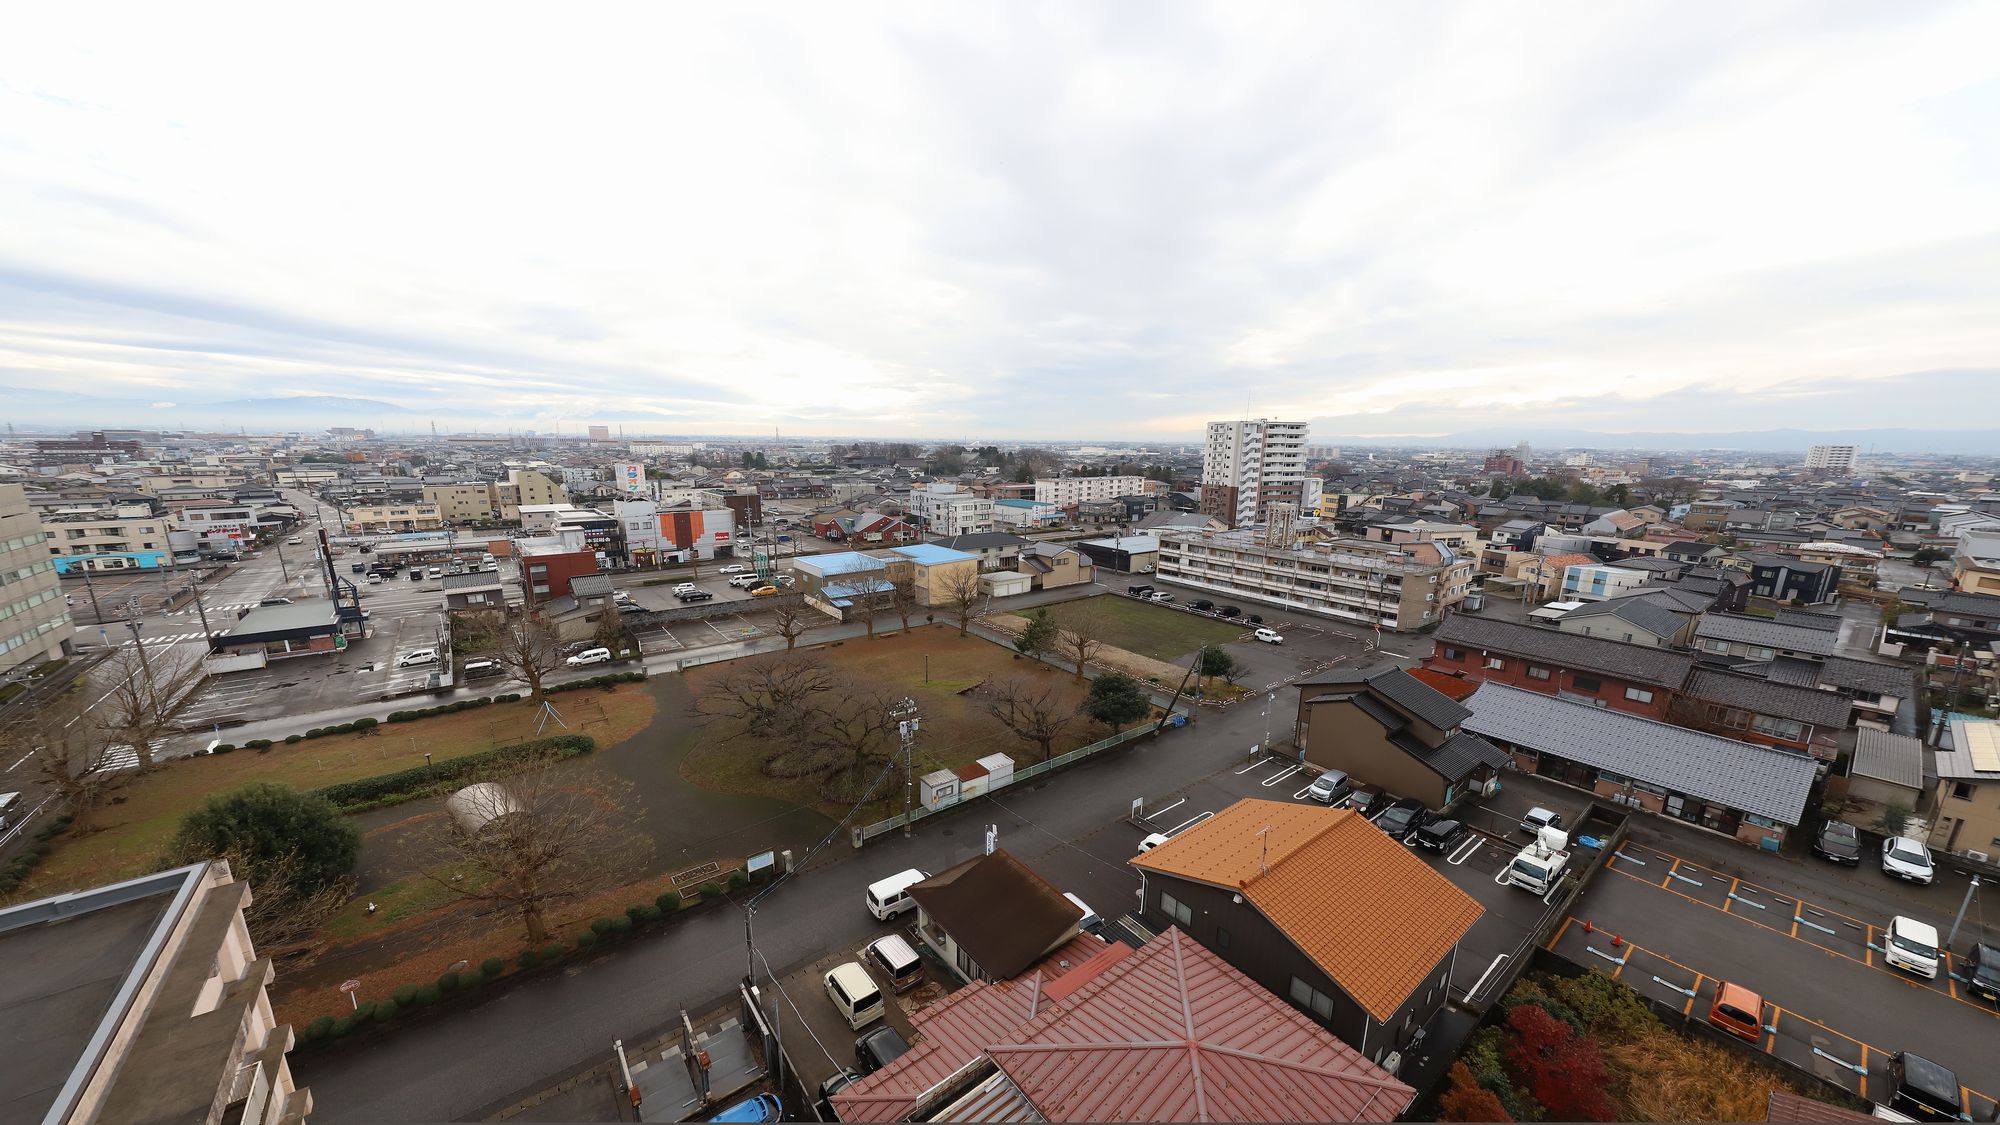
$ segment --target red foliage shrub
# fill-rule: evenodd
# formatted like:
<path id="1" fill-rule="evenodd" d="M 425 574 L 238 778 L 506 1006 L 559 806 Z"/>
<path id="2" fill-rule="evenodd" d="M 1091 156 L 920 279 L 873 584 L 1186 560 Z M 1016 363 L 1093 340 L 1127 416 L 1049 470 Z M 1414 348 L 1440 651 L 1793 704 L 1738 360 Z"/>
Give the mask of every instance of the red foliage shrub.
<path id="1" fill-rule="evenodd" d="M 1462 1062 L 1455 1062 L 1448 1073 L 1449 1089 L 1439 1097 L 1440 1120 L 1450 1122 L 1510 1122 L 1514 1120 L 1506 1111 L 1495 1094 L 1477 1083 L 1469 1068 Z"/>
<path id="2" fill-rule="evenodd" d="M 1534 1003 L 1522 1003 L 1510 1010 L 1506 1021 L 1515 1038 L 1505 1048 L 1505 1058 L 1511 1077 L 1543 1106 L 1549 1119 L 1565 1121 L 1610 1121 L 1615 1114 L 1604 1092 L 1609 1082 L 1600 1050 L 1593 1039 L 1577 1036 L 1570 1027 Z"/>

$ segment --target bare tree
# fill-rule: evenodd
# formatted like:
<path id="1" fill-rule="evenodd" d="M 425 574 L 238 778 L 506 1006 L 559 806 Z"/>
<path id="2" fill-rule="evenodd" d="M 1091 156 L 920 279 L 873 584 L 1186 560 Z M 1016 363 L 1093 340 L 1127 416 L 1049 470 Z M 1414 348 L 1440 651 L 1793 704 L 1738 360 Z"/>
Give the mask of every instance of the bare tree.
<path id="1" fill-rule="evenodd" d="M 1103 644 L 1104 623 L 1097 610 L 1086 601 L 1073 604 L 1072 611 L 1064 616 L 1055 643 L 1055 649 L 1075 665 L 1075 675 L 1078 680 L 1084 679 L 1084 668 L 1095 656 Z"/>
<path id="2" fill-rule="evenodd" d="M 837 688 L 839 680 L 819 656 L 810 653 L 756 658 L 735 662 L 731 671 L 701 691 L 694 704 L 699 715 L 733 721 L 739 728 L 726 737 L 774 740 L 799 738 L 807 728 L 823 697 Z"/>
<path id="3" fill-rule="evenodd" d="M 1077 707 L 1055 687 L 1047 685 L 1038 687 L 1018 676 L 999 683 L 985 709 L 1019 738 L 1038 747 L 1043 761 L 1051 758 L 1054 744 L 1078 716 Z"/>
<path id="4" fill-rule="evenodd" d="M 902 631 L 908 632 L 912 615 L 919 606 L 913 567 L 906 565 L 892 567 L 887 583 L 886 593 L 889 606 L 901 619 Z"/>
<path id="5" fill-rule="evenodd" d="M 555 768 L 543 768 L 502 780 L 476 783 L 452 795 L 428 832 L 432 860 L 425 877 L 467 899 L 488 902 L 518 914 L 528 943 L 537 947 L 550 939 L 548 913 L 556 906 L 621 882 L 650 860 L 650 843 L 630 828 L 630 793 L 603 775 L 567 776 Z"/>
<path id="6" fill-rule="evenodd" d="M 67 814 L 73 817 L 80 828 L 86 826 L 90 815 L 122 778 L 114 766 L 115 739 L 88 712 L 77 706 L 70 695 L 19 719 L 0 731 L 0 755 L 10 762 L 25 762 L 29 775 L 49 790 Z"/>
<path id="7" fill-rule="evenodd" d="M 135 646 L 122 646 L 101 667 L 114 684 L 96 705 L 104 709 L 99 722 L 131 747 L 142 770 L 153 768 L 156 748 L 174 729 L 172 716 L 180 701 L 198 685 L 205 675 L 200 657 L 176 656 L 171 648 L 162 651 L 155 657 Z"/>
<path id="8" fill-rule="evenodd" d="M 967 634 L 970 621 L 975 614 L 981 590 L 981 575 L 976 565 L 961 565 L 950 568 L 935 586 L 949 607 L 961 637 Z"/>
<path id="9" fill-rule="evenodd" d="M 252 895 L 242 914 L 253 942 L 260 952 L 282 957 L 286 947 L 307 941 L 353 897 L 356 881 L 353 876 L 344 876 L 315 885 L 307 873 L 306 864 L 296 850 L 269 857 L 253 856 L 247 848 L 231 847 L 218 854 L 183 844 L 169 847 L 162 863 L 173 866 L 213 859 L 227 860 L 234 876 L 250 883 Z"/>
<path id="10" fill-rule="evenodd" d="M 873 639 L 875 623 L 882 608 L 880 600 L 889 587 L 887 582 L 863 575 L 854 579 L 850 587 L 857 592 L 852 596 L 848 612 L 851 618 L 863 621 L 869 638 Z"/>
<path id="11" fill-rule="evenodd" d="M 819 611 L 805 604 L 803 599 L 795 595 L 781 595 L 771 610 L 771 618 L 774 631 L 786 640 L 786 651 L 791 651 L 802 636 L 820 624 L 825 619 Z"/>
<path id="12" fill-rule="evenodd" d="M 861 799 L 868 782 L 897 747 L 897 720 L 891 713 L 894 700 L 884 692 L 844 682 L 840 689 L 822 698 L 802 739 L 819 767 L 821 795 L 833 800 L 848 801 Z"/>
<path id="13" fill-rule="evenodd" d="M 530 688 L 530 701 L 539 702 L 545 698 L 544 682 L 547 677 L 564 666 L 565 658 L 559 636 L 553 625 L 536 613 L 522 612 L 507 616 L 494 623 L 492 658 Z"/>

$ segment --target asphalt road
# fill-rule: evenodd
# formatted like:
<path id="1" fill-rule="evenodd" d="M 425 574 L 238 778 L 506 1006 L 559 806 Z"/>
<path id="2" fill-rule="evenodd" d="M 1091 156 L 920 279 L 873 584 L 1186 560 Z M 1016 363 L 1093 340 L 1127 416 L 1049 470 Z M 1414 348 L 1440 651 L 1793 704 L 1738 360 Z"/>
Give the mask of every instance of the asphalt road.
<path id="1" fill-rule="evenodd" d="M 314 1088 L 317 1121 L 444 1120 L 494 1111 L 574 1070 L 604 1060 L 614 1038 L 641 1042 L 659 1033 L 681 1010 L 707 1011 L 731 991 L 749 964 L 741 912 L 716 909 L 663 934 L 605 954 L 565 974 L 522 982 L 471 1010 L 406 1027 L 380 1041 L 299 1058 L 294 1065 L 299 1081 Z M 1238 706 L 1222 712 L 1204 711 L 1193 724 L 1087 765 L 980 800 L 920 824 L 914 837 L 877 840 L 858 853 L 838 840 L 800 875 L 774 892 L 755 916 L 758 976 L 780 976 L 832 950 L 854 946 L 883 929 L 861 906 L 865 886 L 885 874 L 913 866 L 939 871 L 980 851 L 985 824 L 998 825 L 1002 845 L 1077 891 L 1106 914 L 1130 909 L 1136 883 L 1122 863 L 1140 834 L 1123 819 L 1132 798 L 1169 792 L 1215 772 L 1241 768 L 1247 748 L 1262 739 L 1265 719 L 1256 707 Z"/>

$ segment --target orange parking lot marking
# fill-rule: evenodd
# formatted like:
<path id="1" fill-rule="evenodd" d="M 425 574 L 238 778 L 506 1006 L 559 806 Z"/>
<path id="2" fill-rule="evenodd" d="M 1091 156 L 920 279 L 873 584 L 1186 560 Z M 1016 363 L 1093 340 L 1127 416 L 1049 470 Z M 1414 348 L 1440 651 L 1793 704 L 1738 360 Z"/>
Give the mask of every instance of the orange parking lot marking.
<path id="1" fill-rule="evenodd" d="M 1572 916 L 1566 916 L 1556 932 L 1549 940 L 1545 947 L 1552 952 L 1560 940 L 1574 920 Z"/>

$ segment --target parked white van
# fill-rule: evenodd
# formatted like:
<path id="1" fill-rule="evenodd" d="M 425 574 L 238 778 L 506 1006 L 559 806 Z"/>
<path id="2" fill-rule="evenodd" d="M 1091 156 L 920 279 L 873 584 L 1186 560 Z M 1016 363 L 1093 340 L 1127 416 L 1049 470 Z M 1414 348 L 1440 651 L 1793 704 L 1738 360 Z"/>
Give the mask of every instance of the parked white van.
<path id="1" fill-rule="evenodd" d="M 884 1007 L 881 992 L 866 969 L 859 962 L 846 962 L 825 973 L 823 983 L 829 998 L 851 1029 L 857 1030 L 883 1017 Z"/>
<path id="2" fill-rule="evenodd" d="M 927 871 L 912 868 L 872 884 L 866 889 L 866 905 L 870 913 L 879 920 L 887 920 L 913 909 L 916 905 L 908 892 L 910 887 L 930 877 Z"/>
<path id="3" fill-rule="evenodd" d="M 1882 945 L 1886 960 L 1889 964 L 1926 978 L 1936 979 L 1939 969 L 1939 937 L 1934 927 L 1906 916 L 1894 916 L 1884 933 Z"/>

